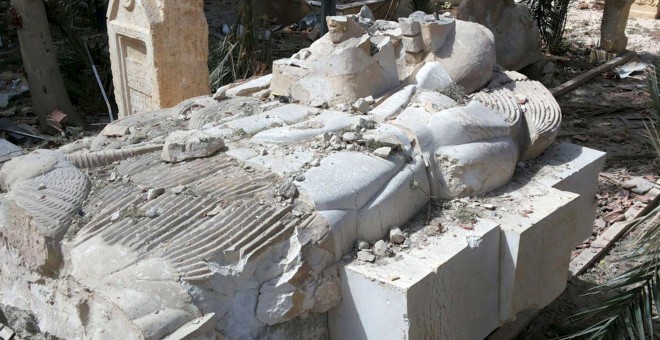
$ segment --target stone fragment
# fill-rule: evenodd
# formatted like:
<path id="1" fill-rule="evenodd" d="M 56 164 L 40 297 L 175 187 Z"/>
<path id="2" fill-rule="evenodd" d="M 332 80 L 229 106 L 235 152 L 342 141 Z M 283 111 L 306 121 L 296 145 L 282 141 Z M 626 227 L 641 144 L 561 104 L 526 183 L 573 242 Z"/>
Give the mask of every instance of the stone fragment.
<path id="1" fill-rule="evenodd" d="M 496 206 L 492 204 L 484 204 L 482 205 L 485 209 L 490 210 L 495 210 L 496 208 Z"/>
<path id="2" fill-rule="evenodd" d="M 624 188 L 633 192 L 639 195 L 643 195 L 645 194 L 654 187 L 654 184 L 641 177 L 634 177 L 622 183 Z"/>
<path id="3" fill-rule="evenodd" d="M 159 210 L 155 207 L 146 211 L 145 216 L 152 219 L 157 217 L 161 215 L 160 214 Z"/>
<path id="4" fill-rule="evenodd" d="M 366 5 L 363 5 L 360 10 L 357 16 L 363 19 L 376 20 L 373 13 L 370 8 Z"/>
<path id="5" fill-rule="evenodd" d="M 129 132 L 129 126 L 122 126 L 117 124 L 111 123 L 107 125 L 106 126 L 101 132 L 102 135 L 108 137 L 122 137 L 128 134 Z"/>
<path id="6" fill-rule="evenodd" d="M 342 134 L 342 139 L 347 142 L 355 142 L 362 138 L 362 137 L 359 133 L 355 132 L 344 132 L 346 133 Z"/>
<path id="7" fill-rule="evenodd" d="M 394 244 L 401 244 L 405 242 L 406 241 L 406 237 L 403 233 L 399 227 L 394 227 L 390 229 L 389 236 L 390 242 Z"/>
<path id="8" fill-rule="evenodd" d="M 179 194 L 183 193 L 183 191 L 187 188 L 183 185 L 179 185 L 171 189 L 171 192 L 175 194 L 175 195 L 179 195 Z"/>
<path id="9" fill-rule="evenodd" d="M 147 3 L 133 0 L 111 0 L 108 6 L 107 16 L 110 54 L 115 92 L 120 117 L 172 107 L 186 99 L 210 93 L 208 78 L 208 27 L 202 6 L 192 2 L 174 2 L 159 0 Z"/>
<path id="10" fill-rule="evenodd" d="M 146 196 L 147 200 L 152 200 L 158 197 L 164 193 L 166 189 L 162 188 L 155 188 L 153 189 L 149 189 L 147 192 Z"/>
<path id="11" fill-rule="evenodd" d="M 210 211 L 205 215 L 210 216 L 215 216 L 222 213 L 224 210 L 224 208 L 222 206 L 218 205 L 212 210 Z"/>
<path id="12" fill-rule="evenodd" d="M 416 35 L 418 36 L 410 37 L 403 37 L 402 40 L 404 48 L 404 50 L 408 53 L 417 53 L 421 52 L 424 48 L 424 40 L 423 42 L 421 35 Z"/>
<path id="13" fill-rule="evenodd" d="M 392 148 L 390 147 L 381 147 L 374 150 L 373 154 L 378 157 L 385 158 L 389 157 L 392 151 Z"/>
<path id="14" fill-rule="evenodd" d="M 353 102 L 352 108 L 354 111 L 362 114 L 366 114 L 370 109 L 370 104 L 363 98 L 359 98 L 354 104 Z"/>
<path id="15" fill-rule="evenodd" d="M 420 26 L 419 22 L 416 20 L 412 18 L 399 18 L 398 21 L 402 32 L 404 36 L 412 37 L 413 36 L 419 35 L 421 33 Z"/>
<path id="16" fill-rule="evenodd" d="M 372 263 L 375 261 L 376 257 L 370 252 L 366 250 L 359 250 L 357 254 L 357 259 L 363 262 L 367 262 Z"/>
<path id="17" fill-rule="evenodd" d="M 328 27 L 328 34 L 332 43 L 337 44 L 352 38 L 356 38 L 362 36 L 365 32 L 357 23 L 353 18 L 344 16 L 330 16 L 326 18 Z"/>
<path id="18" fill-rule="evenodd" d="M 175 163 L 190 159 L 210 156 L 224 147 L 224 142 L 221 137 L 197 130 L 190 130 L 186 131 L 173 131 L 167 138 L 160 158 L 164 161 Z"/>
<path id="19" fill-rule="evenodd" d="M 388 245 L 385 241 L 381 240 L 379 240 L 374 244 L 373 249 L 373 253 L 378 256 L 385 257 L 389 256 L 391 255 L 391 251 Z"/>
<path id="20" fill-rule="evenodd" d="M 291 181 L 284 181 L 277 189 L 277 195 L 286 199 L 288 199 L 296 197 L 298 193 L 298 190 L 295 184 Z"/>
<path id="21" fill-rule="evenodd" d="M 364 241 L 360 241 L 359 243 L 358 241 L 358 250 L 368 250 L 370 248 L 370 244 L 368 242 Z"/>

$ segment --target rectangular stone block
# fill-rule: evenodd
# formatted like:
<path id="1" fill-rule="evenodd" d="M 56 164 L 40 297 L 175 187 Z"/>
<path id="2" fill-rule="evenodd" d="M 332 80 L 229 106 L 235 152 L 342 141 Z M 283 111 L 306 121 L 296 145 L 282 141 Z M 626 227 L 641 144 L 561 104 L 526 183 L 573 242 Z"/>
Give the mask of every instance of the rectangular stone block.
<path id="1" fill-rule="evenodd" d="M 421 36 L 417 35 L 418 36 L 410 37 L 404 37 L 402 38 L 404 49 L 406 52 L 411 53 L 416 53 L 421 52 L 424 48 L 424 43 Z"/>
<path id="2" fill-rule="evenodd" d="M 597 201 L 595 196 L 598 191 L 598 177 L 603 168 L 606 158 L 606 153 L 596 150 L 569 143 L 561 143 L 550 148 L 535 161 L 535 167 L 541 169 L 533 175 L 532 180 L 553 188 L 578 194 L 578 201 L 580 213 L 576 218 L 575 225 L 578 230 L 573 241 L 577 245 L 586 239 L 591 235 L 597 206 Z"/>
<path id="3" fill-rule="evenodd" d="M 568 277 L 568 269 L 572 250 L 592 233 L 596 205 L 597 177 L 604 163 L 605 153 L 568 143 L 562 143 L 551 148 L 540 157 L 529 163 L 528 167 L 518 170 L 513 183 L 499 191 L 500 206 L 513 206 L 506 198 L 511 196 L 514 202 L 522 202 L 518 209 L 502 214 L 501 224 L 502 232 L 501 315 L 503 321 L 514 320 L 517 314 L 529 309 L 540 309 L 552 302 L 565 288 Z"/>
<path id="4" fill-rule="evenodd" d="M 510 194 L 513 202 L 502 199 L 500 204 L 497 199 L 495 205 L 515 207 L 507 212 L 501 212 L 502 245 L 501 250 L 500 313 L 503 322 L 514 319 L 518 313 L 531 308 L 541 308 L 549 304 L 564 290 L 567 280 L 571 251 L 576 245 L 573 241 L 581 229 L 574 223 L 579 213 L 579 195 L 550 188 L 522 188 Z"/>
<path id="5" fill-rule="evenodd" d="M 405 36 L 412 36 L 419 35 L 421 31 L 419 22 L 414 20 L 415 19 L 407 18 L 399 18 L 398 20 L 401 30 L 402 34 Z"/>
<path id="6" fill-rule="evenodd" d="M 459 228 L 453 229 L 430 242 L 429 246 L 417 247 L 375 264 L 353 262 L 340 267 L 343 298 L 341 304 L 329 312 L 330 339 L 483 339 L 499 324 L 499 256 L 500 230 L 496 223 L 483 220 L 477 223 L 472 231 Z"/>
<path id="7" fill-rule="evenodd" d="M 109 46 L 115 93 L 120 117 L 171 107 L 186 99 L 210 93 L 208 81 L 208 28 L 203 10 L 204 6 L 202 0 L 178 1 L 170 1 L 156 0 L 147 2 L 132 0 L 111 0 L 107 7 Z"/>

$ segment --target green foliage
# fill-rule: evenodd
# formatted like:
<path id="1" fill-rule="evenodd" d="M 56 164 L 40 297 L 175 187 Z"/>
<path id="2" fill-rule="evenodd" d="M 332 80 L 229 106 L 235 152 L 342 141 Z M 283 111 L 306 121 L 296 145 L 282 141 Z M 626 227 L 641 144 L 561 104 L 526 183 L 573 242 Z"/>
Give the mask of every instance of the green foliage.
<path id="1" fill-rule="evenodd" d="M 523 0 L 530 8 L 532 15 L 537 22 L 542 38 L 551 53 L 557 53 L 561 50 L 563 36 L 567 17 L 570 0 Z"/>
<path id="2" fill-rule="evenodd" d="M 659 73 L 660 66 L 657 64 L 647 67 L 647 81 L 649 90 L 649 94 L 651 98 L 651 122 L 650 126 L 647 126 L 647 136 L 651 144 L 654 148 L 659 158 L 660 156 L 660 71 Z"/>
<path id="3" fill-rule="evenodd" d="M 414 11 L 421 11 L 429 14 L 433 12 L 433 4 L 432 0 L 411 0 L 410 4 L 410 8 Z"/>
<path id="4" fill-rule="evenodd" d="M 270 40 L 266 39 L 262 40 L 259 39 L 259 32 L 253 2 L 255 0 L 245 0 L 242 4 L 237 22 L 233 29 L 219 44 L 214 50 L 209 60 L 209 68 L 212 70 L 209 77 L 209 81 L 211 86 L 214 90 L 220 87 L 265 71 L 265 66 L 271 58 Z"/>
<path id="5" fill-rule="evenodd" d="M 620 261 L 633 264 L 633 268 L 611 279 L 607 283 L 595 288 L 593 294 L 603 295 L 603 300 L 596 305 L 581 311 L 572 317 L 575 324 L 587 325 L 581 330 L 562 339 L 584 338 L 589 340 L 610 339 L 639 339 L 654 338 L 653 320 L 654 310 L 660 310 L 660 207 L 656 207 L 653 211 L 644 217 L 633 222 L 632 228 L 644 226 L 645 228 L 635 242 L 631 249 Z M 660 121 L 660 79 L 657 66 L 649 66 L 647 76 L 649 93 L 651 98 L 652 123 L 647 128 L 647 136 L 660 158 L 660 134 L 658 128 Z"/>

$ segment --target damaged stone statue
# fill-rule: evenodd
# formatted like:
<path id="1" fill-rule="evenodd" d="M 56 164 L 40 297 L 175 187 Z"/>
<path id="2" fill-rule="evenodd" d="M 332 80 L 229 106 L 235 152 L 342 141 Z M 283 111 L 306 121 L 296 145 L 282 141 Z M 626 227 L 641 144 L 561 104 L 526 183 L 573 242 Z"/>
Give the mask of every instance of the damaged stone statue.
<path id="1" fill-rule="evenodd" d="M 227 86 L 213 96 L 189 99 L 172 108 L 128 116 L 107 126 L 99 136 L 67 145 L 58 150 L 39 150 L 6 163 L 0 172 L 0 310 L 26 310 L 37 322 L 40 331 L 62 338 L 173 339 L 214 338 L 218 334 L 230 339 L 265 338 L 327 338 L 326 312 L 342 300 L 336 263 L 359 242 L 381 240 L 394 225 L 402 225 L 431 200 L 482 195 L 509 182 L 519 161 L 535 158 L 554 141 L 561 118 L 560 108 L 547 89 L 539 83 L 499 66 L 493 34 L 485 26 L 448 17 L 415 13 L 397 23 L 358 16 L 327 17 L 330 32 L 290 58 L 274 62 L 272 75 Z"/>

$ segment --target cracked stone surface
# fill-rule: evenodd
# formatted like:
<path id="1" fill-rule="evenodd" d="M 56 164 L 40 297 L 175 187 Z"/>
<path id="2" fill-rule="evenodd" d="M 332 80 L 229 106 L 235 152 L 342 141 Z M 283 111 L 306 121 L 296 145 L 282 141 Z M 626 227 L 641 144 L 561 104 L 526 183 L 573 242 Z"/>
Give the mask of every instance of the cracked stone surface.
<path id="1" fill-rule="evenodd" d="M 0 304 L 32 312 L 42 331 L 63 338 L 99 338 L 106 329 L 118 330 L 112 335 L 128 339 L 156 339 L 171 334 L 208 334 L 209 327 L 228 338 L 322 338 L 328 335 L 320 315 L 340 303 L 341 293 L 336 263 L 360 241 L 378 245 L 378 253 L 389 254 L 379 241 L 410 219 L 433 198 L 445 199 L 482 195 L 509 182 L 519 160 L 537 157 L 554 140 L 562 116 L 558 104 L 541 84 L 495 65 L 495 50 L 492 33 L 482 26 L 445 17 L 438 20 L 418 13 L 400 23 L 368 20 L 354 16 L 329 18 L 330 33 L 291 58 L 275 62 L 273 76 L 228 86 L 223 96 L 191 98 L 170 109 L 135 114 L 116 121 L 114 130 L 131 133 L 101 135 L 83 144 L 54 151 L 40 150 L 8 161 L 0 172 L 0 272 L 13 274 L 0 276 Z M 177 149 L 177 163 L 166 162 L 160 157 L 172 134 L 189 135 L 193 131 L 218 138 L 211 151 L 185 147 Z M 373 109 L 353 113 L 315 107 L 319 97 L 331 108 L 343 104 L 349 109 L 358 99 L 371 97 Z M 457 84 L 466 92 L 451 98 L 442 91 Z M 269 86 L 273 96 L 266 99 L 251 96 Z M 411 51 L 403 38 L 417 38 L 422 44 Z M 288 97 L 290 104 L 280 103 L 281 96 Z M 362 259 L 370 262 L 373 258 L 364 252 Z"/>

